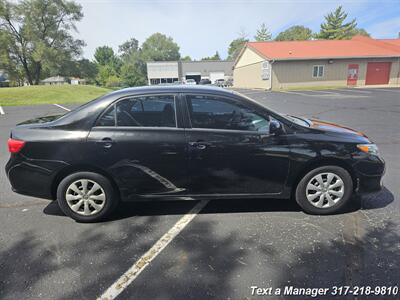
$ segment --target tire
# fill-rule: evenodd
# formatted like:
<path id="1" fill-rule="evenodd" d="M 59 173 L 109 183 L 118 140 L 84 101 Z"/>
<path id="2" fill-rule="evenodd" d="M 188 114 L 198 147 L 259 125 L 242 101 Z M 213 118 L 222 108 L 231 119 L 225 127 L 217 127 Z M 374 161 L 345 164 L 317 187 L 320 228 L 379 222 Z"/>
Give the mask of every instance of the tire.
<path id="1" fill-rule="evenodd" d="M 100 221 L 109 216 L 116 207 L 119 201 L 118 196 L 110 181 L 102 175 L 91 172 L 77 172 L 65 177 L 60 183 L 57 190 L 57 201 L 62 211 L 68 216 L 79 222 L 87 223 Z M 86 185 L 86 194 L 84 191 Z"/>
<path id="2" fill-rule="evenodd" d="M 336 166 L 323 166 L 312 170 L 305 175 L 299 182 L 296 188 L 295 198 L 297 202 L 306 213 L 323 215 L 336 213 L 342 210 L 350 202 L 353 191 L 353 181 L 348 171 L 343 168 Z M 323 184 L 320 184 L 321 180 Z"/>

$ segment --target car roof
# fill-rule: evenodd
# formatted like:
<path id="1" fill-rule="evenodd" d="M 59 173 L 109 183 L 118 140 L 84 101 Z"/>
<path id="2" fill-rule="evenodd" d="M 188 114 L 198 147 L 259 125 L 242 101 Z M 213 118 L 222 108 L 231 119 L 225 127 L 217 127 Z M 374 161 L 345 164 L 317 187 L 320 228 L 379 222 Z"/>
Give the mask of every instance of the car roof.
<path id="1" fill-rule="evenodd" d="M 121 97 L 131 95 L 135 95 L 143 93 L 169 93 L 167 92 L 176 93 L 210 93 L 224 95 L 231 95 L 235 94 L 234 91 L 221 88 L 221 87 L 212 86 L 192 85 L 176 85 L 172 84 L 170 85 L 163 85 L 134 87 L 122 89 L 111 93 L 107 95 L 107 99 L 109 95 L 110 96 L 117 97 Z"/>

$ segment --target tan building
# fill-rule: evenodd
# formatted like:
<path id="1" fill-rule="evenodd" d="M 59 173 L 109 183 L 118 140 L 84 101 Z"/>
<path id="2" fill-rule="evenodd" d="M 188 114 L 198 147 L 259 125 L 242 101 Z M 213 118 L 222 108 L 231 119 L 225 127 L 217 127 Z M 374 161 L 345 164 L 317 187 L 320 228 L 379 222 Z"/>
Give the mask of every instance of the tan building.
<path id="1" fill-rule="evenodd" d="M 350 40 L 326 40 L 270 42 L 248 42 L 235 62 L 233 74 L 235 88 L 248 88 L 271 89 L 276 90 L 290 88 L 297 88 L 310 86 L 338 86 L 391 85 L 400 85 L 400 39 L 378 40 L 358 35 Z"/>
<path id="2" fill-rule="evenodd" d="M 184 81 L 188 79 L 192 79 L 199 83 L 201 79 L 208 79 L 213 83 L 219 79 L 227 80 L 232 78 L 233 61 L 205 60 L 207 61 L 167 61 L 147 62 L 147 76 L 149 85 L 163 84 L 168 83 L 173 83 L 177 81 Z"/>

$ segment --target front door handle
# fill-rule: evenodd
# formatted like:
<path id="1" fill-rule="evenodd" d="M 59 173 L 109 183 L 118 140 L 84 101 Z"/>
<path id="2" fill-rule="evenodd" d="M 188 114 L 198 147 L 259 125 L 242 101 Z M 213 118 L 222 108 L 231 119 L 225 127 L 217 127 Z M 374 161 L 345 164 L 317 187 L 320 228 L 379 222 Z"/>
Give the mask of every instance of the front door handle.
<path id="1" fill-rule="evenodd" d="M 189 142 L 189 144 L 190 146 L 199 150 L 203 150 L 206 149 L 209 145 L 210 147 L 210 143 L 205 142 L 201 141 L 196 141 L 198 142 Z"/>
<path id="2" fill-rule="evenodd" d="M 115 142 L 110 138 L 106 137 L 107 138 L 104 138 L 100 141 L 96 142 L 99 144 L 101 144 L 102 147 L 106 149 L 108 149 L 112 147 Z"/>

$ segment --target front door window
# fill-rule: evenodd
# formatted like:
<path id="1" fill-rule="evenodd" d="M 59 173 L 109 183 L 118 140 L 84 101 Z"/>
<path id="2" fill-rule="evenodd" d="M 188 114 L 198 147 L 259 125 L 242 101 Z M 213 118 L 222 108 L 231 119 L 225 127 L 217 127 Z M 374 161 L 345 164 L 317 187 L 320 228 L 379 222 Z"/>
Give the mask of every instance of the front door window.
<path id="1" fill-rule="evenodd" d="M 259 115 L 253 110 L 243 105 L 222 97 L 195 95 L 189 95 L 187 97 L 192 128 L 203 128 L 214 129 L 233 130 L 256 131 L 268 132 L 269 128 L 269 118 Z"/>

